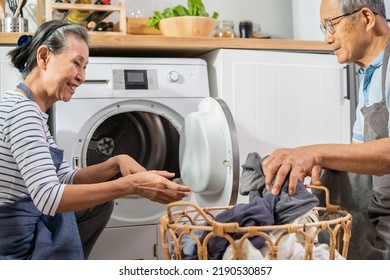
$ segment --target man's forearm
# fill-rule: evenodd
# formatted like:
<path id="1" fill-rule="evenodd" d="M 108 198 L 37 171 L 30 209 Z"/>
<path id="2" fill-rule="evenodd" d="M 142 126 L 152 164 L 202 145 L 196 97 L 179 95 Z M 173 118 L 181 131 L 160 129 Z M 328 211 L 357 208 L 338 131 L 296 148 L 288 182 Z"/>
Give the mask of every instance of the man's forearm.
<path id="1" fill-rule="evenodd" d="M 324 168 L 364 174 L 381 175 L 390 173 L 390 138 L 385 138 L 361 144 L 334 144 L 314 145 L 318 159 L 320 165 Z"/>

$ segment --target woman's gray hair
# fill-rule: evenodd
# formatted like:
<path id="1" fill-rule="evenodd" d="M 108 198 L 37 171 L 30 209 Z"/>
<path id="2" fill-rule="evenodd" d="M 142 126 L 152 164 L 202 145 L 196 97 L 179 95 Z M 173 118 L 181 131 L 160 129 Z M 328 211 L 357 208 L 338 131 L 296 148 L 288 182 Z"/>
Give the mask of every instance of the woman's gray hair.
<path id="1" fill-rule="evenodd" d="M 12 63 L 22 74 L 24 80 L 37 64 L 36 57 L 39 46 L 45 45 L 55 54 L 61 53 L 66 46 L 68 36 L 74 36 L 89 45 L 89 38 L 88 33 L 84 27 L 56 20 L 43 23 L 31 38 L 31 36 L 24 35 L 26 39 L 22 40 L 15 49 L 11 50 L 8 54 L 10 57 Z"/>
<path id="2" fill-rule="evenodd" d="M 383 17 L 386 18 L 386 12 L 384 2 L 383 0 L 340 0 L 340 5 L 342 14 L 350 13 L 354 11 L 358 10 L 364 7 L 367 7 L 378 14 L 378 15 Z"/>

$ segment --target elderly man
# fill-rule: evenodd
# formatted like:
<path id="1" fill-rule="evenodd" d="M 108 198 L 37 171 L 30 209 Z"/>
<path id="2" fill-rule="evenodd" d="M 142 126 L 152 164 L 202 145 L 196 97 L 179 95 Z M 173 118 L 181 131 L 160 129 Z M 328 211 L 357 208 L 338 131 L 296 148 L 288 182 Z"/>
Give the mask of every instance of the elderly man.
<path id="1" fill-rule="evenodd" d="M 359 72 L 363 77 L 359 90 L 359 101 L 356 112 L 356 120 L 353 130 L 352 144 L 322 144 L 298 147 L 291 149 L 279 149 L 275 151 L 264 160 L 263 167 L 266 178 L 266 185 L 274 194 L 278 194 L 285 179 L 289 179 L 289 194 L 294 194 L 297 182 L 307 176 L 311 176 L 313 183 L 327 185 L 335 196 L 341 199 L 340 203 L 352 213 L 353 218 L 352 237 L 350 249 L 350 259 L 390 259 L 390 175 L 385 175 L 390 173 L 389 100 L 390 83 L 388 66 L 390 29 L 385 16 L 385 9 L 383 0 L 322 0 L 320 9 L 321 29 L 324 34 L 326 43 L 330 45 L 337 57 L 339 63 L 354 63 L 360 67 Z M 325 171 L 320 179 L 321 169 Z"/>

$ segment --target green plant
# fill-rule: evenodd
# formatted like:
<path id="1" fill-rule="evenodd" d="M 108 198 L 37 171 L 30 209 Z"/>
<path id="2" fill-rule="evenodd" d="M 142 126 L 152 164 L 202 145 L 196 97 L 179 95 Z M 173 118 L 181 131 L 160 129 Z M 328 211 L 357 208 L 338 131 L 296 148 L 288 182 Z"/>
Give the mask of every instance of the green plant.
<path id="1" fill-rule="evenodd" d="M 154 11 L 153 15 L 148 18 L 147 27 L 153 27 L 159 30 L 159 23 L 161 19 L 173 17 L 188 16 L 201 16 L 208 17 L 210 16 L 206 11 L 202 0 L 188 0 L 187 7 L 185 7 L 182 5 L 178 5 L 172 8 L 167 8 L 162 12 Z M 218 13 L 214 11 L 211 17 L 217 19 L 219 15 Z"/>

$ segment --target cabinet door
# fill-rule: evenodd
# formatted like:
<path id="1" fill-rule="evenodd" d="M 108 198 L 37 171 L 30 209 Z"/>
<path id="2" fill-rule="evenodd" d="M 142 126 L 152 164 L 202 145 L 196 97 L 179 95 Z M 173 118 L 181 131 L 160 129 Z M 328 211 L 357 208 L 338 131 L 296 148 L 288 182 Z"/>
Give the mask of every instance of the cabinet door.
<path id="1" fill-rule="evenodd" d="M 249 50 L 218 50 L 203 56 L 208 62 L 210 81 L 210 91 L 213 96 L 223 98 L 231 109 L 236 125 L 239 140 L 240 156 L 240 163 L 244 162 L 248 153 L 256 151 L 263 157 L 280 147 L 290 147 L 318 143 L 349 143 L 351 138 L 350 111 L 350 102 L 347 98 L 347 81 L 345 65 L 338 64 L 334 55 L 326 54 L 319 54 Z"/>

